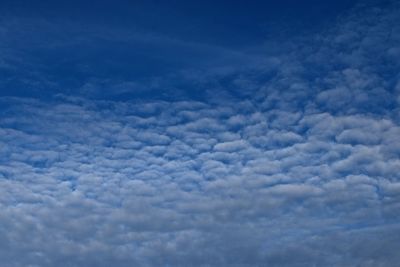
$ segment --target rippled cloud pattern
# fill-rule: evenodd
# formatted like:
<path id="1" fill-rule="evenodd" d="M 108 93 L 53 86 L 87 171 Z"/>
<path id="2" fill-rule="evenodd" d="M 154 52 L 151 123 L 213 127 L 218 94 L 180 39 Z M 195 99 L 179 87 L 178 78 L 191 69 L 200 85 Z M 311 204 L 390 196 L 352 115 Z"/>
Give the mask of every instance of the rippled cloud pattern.
<path id="1" fill-rule="evenodd" d="M 168 78 L 168 84 L 175 79 L 207 87 L 202 98 L 163 99 L 123 101 L 57 94 L 49 100 L 6 96 L 0 98 L 0 257 L 2 266 L 396 266 L 400 260 L 400 96 L 400 10 L 397 2 L 381 8 L 360 5 L 338 19 L 330 29 L 286 44 L 288 53 L 249 63 L 243 67 L 216 72 L 186 73 Z M 229 90 L 215 84 L 222 81 L 229 84 Z"/>

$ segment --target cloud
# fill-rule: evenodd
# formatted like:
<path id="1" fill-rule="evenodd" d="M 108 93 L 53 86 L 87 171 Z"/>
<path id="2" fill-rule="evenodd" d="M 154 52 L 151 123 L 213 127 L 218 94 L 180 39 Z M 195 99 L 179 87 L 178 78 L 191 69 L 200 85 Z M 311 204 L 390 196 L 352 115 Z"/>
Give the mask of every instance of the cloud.
<path id="1" fill-rule="evenodd" d="M 218 106 L 186 102 L 168 103 L 158 102 L 141 104 L 82 100 L 76 103 L 67 100 L 48 102 L 3 98 L 2 101 L 12 102 L 1 121 L 2 160 L 1 165 L 1 206 L 6 212 L 1 222 L 3 231 L 1 244 L 4 258 L 24 252 L 28 255 L 16 262 L 15 267 L 33 263 L 46 267 L 65 259 L 73 266 L 81 264 L 105 266 L 111 262 L 123 266 L 136 262 L 142 265 L 158 265 L 162 262 L 179 265 L 233 264 L 256 265 L 263 261 L 290 265 L 290 261 L 283 263 L 276 250 L 261 249 L 266 246 L 285 251 L 295 251 L 296 257 L 315 262 L 329 262 L 314 253 L 312 235 L 318 235 L 323 245 L 316 252 L 323 253 L 331 249 L 325 236 L 317 232 L 363 223 L 372 224 L 379 231 L 384 231 L 385 221 L 396 220 L 399 162 L 397 155 L 389 147 L 398 142 L 397 132 L 400 128 L 395 121 L 363 114 L 353 115 L 333 115 L 322 111 L 318 114 L 279 113 L 275 110 L 261 112 L 257 109 L 241 111 L 231 106 L 229 102 Z M 303 250 L 291 244 L 300 238 L 290 234 L 298 228 L 292 218 L 298 221 L 305 233 L 307 247 Z M 276 231 L 281 232 L 282 241 L 276 246 L 272 237 Z M 358 232 L 357 238 L 372 238 Z M 242 251 L 234 257 L 229 256 L 237 250 Z M 265 145 L 256 142 L 265 137 Z M 219 114 L 212 120 L 209 114 Z M 233 229 L 238 232 L 231 237 Z M 196 116 L 188 115 L 193 111 Z"/>

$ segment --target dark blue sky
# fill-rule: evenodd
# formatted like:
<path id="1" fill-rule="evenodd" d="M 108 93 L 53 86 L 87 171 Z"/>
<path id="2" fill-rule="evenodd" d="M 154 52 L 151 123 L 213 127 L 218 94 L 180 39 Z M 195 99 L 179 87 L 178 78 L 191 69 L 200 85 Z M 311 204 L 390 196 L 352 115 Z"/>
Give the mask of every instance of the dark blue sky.
<path id="1" fill-rule="evenodd" d="M 2 1 L 1 5 L 3 14 L 20 17 L 29 17 L 53 20 L 71 20 L 79 22 L 83 28 L 96 26 L 103 27 L 116 27 L 136 31 L 154 32 L 183 40 L 235 48 L 241 46 L 256 45 L 266 40 L 266 34 L 279 30 L 275 27 L 284 26 L 294 31 L 304 31 L 326 22 L 354 5 L 358 1 L 324 1 L 308 0 L 302 1 L 286 0 L 274 1 L 254 1 L 247 3 L 240 1 L 200 1 L 196 2 L 182 1 L 120 1 L 113 2 L 107 1 L 97 1 L 93 3 L 86 3 L 82 1 L 43 1 L 36 3 L 29 1 Z"/>
<path id="2" fill-rule="evenodd" d="M 198 71 L 203 72 L 211 68 L 234 68 L 247 64 L 248 57 L 259 58 L 272 54 L 287 53 L 279 47 L 284 42 L 288 43 L 296 37 L 325 29 L 341 14 L 353 6 L 357 1 L 317 1 L 313 0 L 301 1 L 285 0 L 283 1 L 254 1 L 247 3 L 240 1 L 140 1 L 96 1 L 92 3 L 81 1 L 41 1 L 37 3 L 30 1 L 0 1 L 0 11 L 3 28 L 1 36 L 4 61 L 9 68 L 2 68 L 0 73 L 4 78 L 0 85 L 1 95 L 11 95 L 41 97 L 48 97 L 57 93 L 93 96 L 103 98 L 115 97 L 119 99 L 141 97 L 152 97 L 170 94 L 167 87 L 178 87 L 184 97 L 198 97 L 195 84 L 177 81 L 174 85 L 167 84 L 153 90 L 147 88 L 161 79 L 168 79 L 182 71 Z M 127 89 L 122 97 L 108 89 L 88 93 L 81 87 L 97 82 L 99 87 L 105 86 L 110 79 L 125 82 L 136 83 L 138 88 Z M 185 80 L 181 77 L 173 79 Z M 201 92 L 205 88 L 198 88 Z"/>

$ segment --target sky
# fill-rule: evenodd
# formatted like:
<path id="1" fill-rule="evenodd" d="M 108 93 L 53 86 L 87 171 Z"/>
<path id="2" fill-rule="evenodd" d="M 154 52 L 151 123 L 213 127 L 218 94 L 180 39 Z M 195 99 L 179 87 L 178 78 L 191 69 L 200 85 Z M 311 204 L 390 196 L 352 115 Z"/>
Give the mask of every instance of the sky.
<path id="1" fill-rule="evenodd" d="M 2 0 L 0 4 L 0 263 L 6 267 L 85 266 L 89 267 L 162 266 L 288 266 L 393 267 L 400 262 L 400 68 L 400 2 L 393 0 L 331 0 L 205 1 L 46 1 Z"/>

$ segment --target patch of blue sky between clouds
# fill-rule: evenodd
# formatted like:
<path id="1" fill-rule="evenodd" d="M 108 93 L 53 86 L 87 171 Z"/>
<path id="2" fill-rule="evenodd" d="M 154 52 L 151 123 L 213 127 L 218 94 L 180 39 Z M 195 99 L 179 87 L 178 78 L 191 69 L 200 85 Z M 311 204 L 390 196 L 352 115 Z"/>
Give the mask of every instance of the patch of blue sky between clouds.
<path id="1" fill-rule="evenodd" d="M 400 154 L 399 93 L 399 5 L 394 2 L 388 7 L 358 5 L 325 32 L 296 38 L 281 45 L 289 52 L 272 58 L 267 57 L 239 68 L 183 72 L 171 77 L 159 78 L 157 86 L 186 78 L 193 84 L 203 84 L 205 99 L 163 99 L 124 101 L 94 99 L 84 94 L 76 96 L 57 94 L 49 100 L 15 97 L 0 97 L 0 259 L 10 266 L 325 266 L 394 266 L 399 262 Z M 106 90 L 93 83 L 90 90 Z M 110 80 L 104 88 L 114 83 Z"/>

